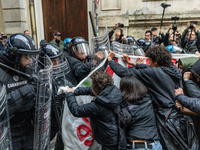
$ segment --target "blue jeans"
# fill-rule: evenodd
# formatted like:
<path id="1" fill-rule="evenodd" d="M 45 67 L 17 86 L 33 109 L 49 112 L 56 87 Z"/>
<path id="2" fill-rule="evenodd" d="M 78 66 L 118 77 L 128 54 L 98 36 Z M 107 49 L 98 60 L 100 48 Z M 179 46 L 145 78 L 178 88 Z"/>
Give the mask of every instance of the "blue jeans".
<path id="1" fill-rule="evenodd" d="M 162 146 L 159 141 L 153 141 L 155 142 L 148 144 L 151 145 L 152 145 L 152 149 L 148 149 L 146 141 L 145 144 L 146 142 L 145 146 L 146 148 L 135 149 L 134 146 L 134 141 L 133 144 L 133 148 L 131 149 L 126 149 L 129 150 L 162 150 Z"/>

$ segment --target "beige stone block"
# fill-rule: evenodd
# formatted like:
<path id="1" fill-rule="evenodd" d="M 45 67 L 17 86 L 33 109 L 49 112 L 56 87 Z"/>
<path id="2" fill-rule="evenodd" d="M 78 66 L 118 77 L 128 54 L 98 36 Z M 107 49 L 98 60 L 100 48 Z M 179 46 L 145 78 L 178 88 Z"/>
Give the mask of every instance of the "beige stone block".
<path id="1" fill-rule="evenodd" d="M 26 13 L 24 9 L 11 9 L 9 10 L 3 10 L 3 14 L 4 20 L 5 22 L 12 21 L 26 21 Z"/>
<path id="2" fill-rule="evenodd" d="M 123 26 L 129 26 L 129 17 L 127 16 L 111 16 L 105 17 L 107 16 L 103 17 L 99 17 L 99 27 L 104 27 L 106 25 L 108 27 L 115 27 L 113 26 L 117 23 L 121 23 L 125 25 Z"/>
<path id="3" fill-rule="evenodd" d="M 23 33 L 23 31 L 27 29 L 27 24 L 24 22 L 15 22 L 11 23 L 5 23 L 5 33 L 9 35 L 17 33 Z"/>
<path id="4" fill-rule="evenodd" d="M 121 9 L 121 0 L 115 0 L 115 2 L 114 2 L 110 0 L 102 0 L 101 3 L 101 9 L 104 10 L 117 10 Z"/>
<path id="5" fill-rule="evenodd" d="M 25 0 L 1 0 L 2 6 L 3 9 L 16 8 L 25 8 Z"/>

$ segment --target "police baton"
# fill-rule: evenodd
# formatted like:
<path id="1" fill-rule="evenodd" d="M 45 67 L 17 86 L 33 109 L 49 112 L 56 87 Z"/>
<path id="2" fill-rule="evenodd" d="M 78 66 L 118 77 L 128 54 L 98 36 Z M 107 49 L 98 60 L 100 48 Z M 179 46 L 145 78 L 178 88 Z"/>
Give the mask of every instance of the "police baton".
<path id="1" fill-rule="evenodd" d="M 95 38 L 97 36 L 96 31 L 94 25 L 94 21 L 93 20 L 91 11 L 89 11 L 90 20 L 92 25 L 93 31 Z"/>

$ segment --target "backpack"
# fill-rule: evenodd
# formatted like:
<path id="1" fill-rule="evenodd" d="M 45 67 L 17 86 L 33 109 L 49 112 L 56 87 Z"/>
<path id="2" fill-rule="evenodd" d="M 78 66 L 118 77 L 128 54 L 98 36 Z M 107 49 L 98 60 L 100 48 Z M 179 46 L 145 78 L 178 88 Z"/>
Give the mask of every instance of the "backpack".
<path id="1" fill-rule="evenodd" d="M 118 121 L 121 127 L 121 128 L 125 128 L 131 123 L 132 119 L 132 117 L 130 111 L 131 110 L 134 108 L 139 107 L 143 107 L 149 104 L 150 102 L 151 104 L 151 100 L 148 101 L 148 102 L 142 105 L 132 105 L 119 109 L 121 110 L 117 109 L 113 110 L 114 113 L 117 114 L 118 118 Z"/>

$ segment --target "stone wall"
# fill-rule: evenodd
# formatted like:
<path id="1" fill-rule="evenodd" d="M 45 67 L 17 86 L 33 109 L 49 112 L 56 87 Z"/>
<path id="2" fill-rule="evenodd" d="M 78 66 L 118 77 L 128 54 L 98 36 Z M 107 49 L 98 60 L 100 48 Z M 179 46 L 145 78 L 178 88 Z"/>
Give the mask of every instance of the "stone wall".
<path id="1" fill-rule="evenodd" d="M 8 36 L 15 33 L 23 33 L 24 31 L 25 30 L 29 30 L 31 33 L 31 26 L 29 6 L 29 0 L 1 0 L 2 9 L 3 13 L 3 17 L 5 32 Z"/>
<path id="2" fill-rule="evenodd" d="M 124 34 L 133 36 L 137 39 L 143 37 L 145 31 L 151 29 L 152 26 L 159 28 L 163 11 L 163 8 L 159 5 L 164 2 L 171 5 L 171 7 L 166 8 L 163 25 L 162 31 L 165 33 L 167 30 L 169 25 L 174 23 L 172 22 L 171 17 L 177 16 L 181 18 L 177 22 L 178 30 L 182 32 L 186 27 L 187 22 L 191 20 L 196 20 L 200 22 L 200 0 L 168 0 L 164 1 L 156 0 L 106 0 L 100 0 L 100 4 L 98 8 L 99 20 L 99 30 L 100 36 L 104 31 L 104 26 L 107 25 L 110 31 L 113 28 L 114 24 L 119 22 L 125 24 L 124 30 Z"/>

